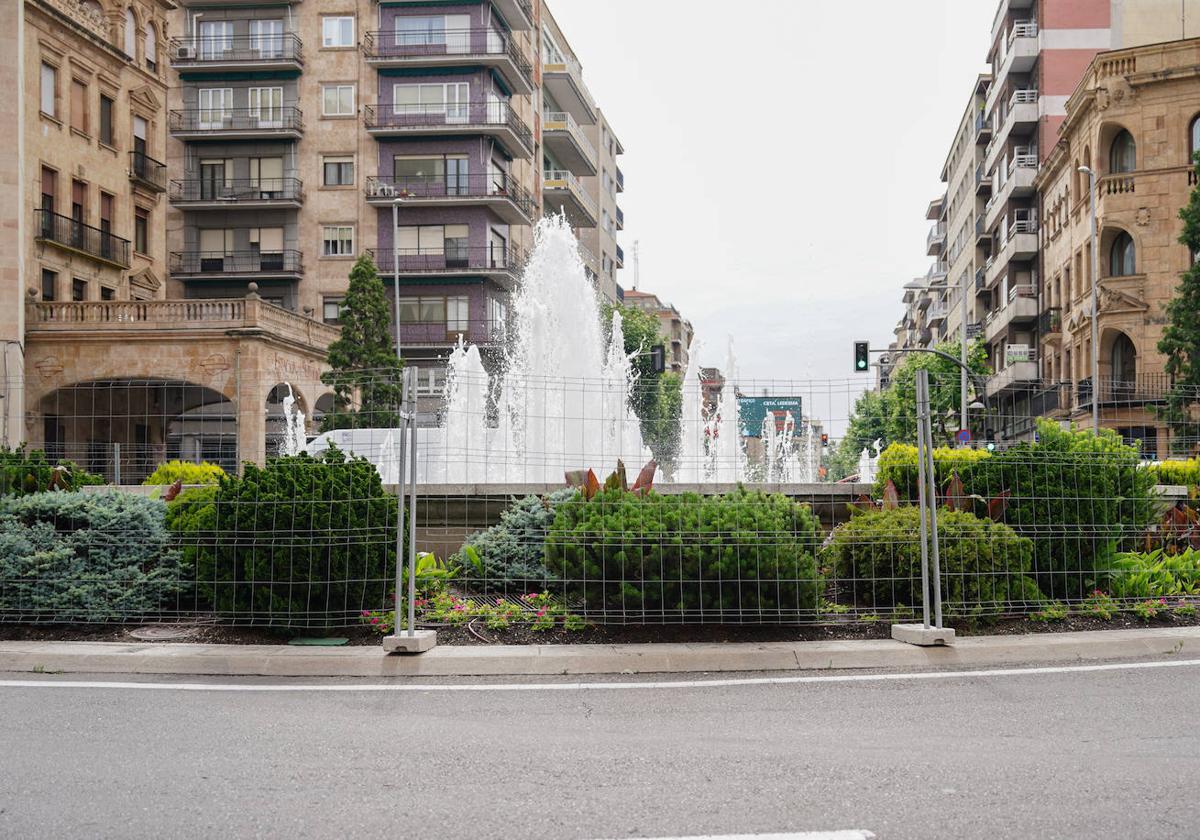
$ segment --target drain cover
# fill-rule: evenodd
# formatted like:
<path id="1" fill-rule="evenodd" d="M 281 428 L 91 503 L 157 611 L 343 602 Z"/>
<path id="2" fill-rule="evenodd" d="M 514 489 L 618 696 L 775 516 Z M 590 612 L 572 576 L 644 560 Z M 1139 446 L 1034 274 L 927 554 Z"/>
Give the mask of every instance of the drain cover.
<path id="1" fill-rule="evenodd" d="M 199 632 L 200 628 L 193 625 L 149 625 L 128 631 L 128 635 L 135 639 L 143 641 L 171 641 L 191 638 Z"/>

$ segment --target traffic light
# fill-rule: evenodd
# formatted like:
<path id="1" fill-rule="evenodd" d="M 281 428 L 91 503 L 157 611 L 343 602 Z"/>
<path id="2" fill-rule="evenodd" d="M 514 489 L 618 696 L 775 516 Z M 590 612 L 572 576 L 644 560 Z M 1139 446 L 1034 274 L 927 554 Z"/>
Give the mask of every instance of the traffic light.
<path id="1" fill-rule="evenodd" d="M 859 341 L 854 343 L 854 352 L 855 356 L 854 363 L 854 370 L 857 372 L 867 372 L 869 369 L 869 343 L 865 341 Z"/>
<path id="2" fill-rule="evenodd" d="M 651 346 L 650 351 L 651 369 L 653 373 L 659 374 L 665 372 L 665 348 L 662 344 Z"/>
<path id="3" fill-rule="evenodd" d="M 821 433 L 821 444 L 824 448 L 829 446 L 829 435 L 826 433 Z"/>

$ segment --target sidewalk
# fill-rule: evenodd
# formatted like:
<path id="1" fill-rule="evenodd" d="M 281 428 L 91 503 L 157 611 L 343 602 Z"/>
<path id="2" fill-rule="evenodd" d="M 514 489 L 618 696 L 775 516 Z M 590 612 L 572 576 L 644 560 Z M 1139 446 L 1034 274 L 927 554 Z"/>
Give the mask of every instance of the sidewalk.
<path id="1" fill-rule="evenodd" d="M 1200 654 L 1200 627 L 962 637 L 953 648 L 919 648 L 891 640 L 722 644 L 561 645 L 505 646 L 442 646 L 415 657 L 385 656 L 379 647 L 310 648 L 279 646 L 149 643 L 0 641 L 0 672 L 25 673 L 38 672 L 127 675 L 314 677 L 520 676 L 880 669 L 917 669 L 1047 664 L 1167 656 L 1189 657 Z"/>

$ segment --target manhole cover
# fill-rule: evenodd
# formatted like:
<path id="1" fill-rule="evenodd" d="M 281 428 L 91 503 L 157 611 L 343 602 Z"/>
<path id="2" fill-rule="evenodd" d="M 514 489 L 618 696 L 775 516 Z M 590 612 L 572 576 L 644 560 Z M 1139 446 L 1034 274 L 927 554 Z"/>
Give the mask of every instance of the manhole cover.
<path id="1" fill-rule="evenodd" d="M 196 635 L 200 628 L 192 625 L 150 625 L 128 631 L 128 635 L 135 639 L 145 641 L 170 641 L 186 639 Z"/>

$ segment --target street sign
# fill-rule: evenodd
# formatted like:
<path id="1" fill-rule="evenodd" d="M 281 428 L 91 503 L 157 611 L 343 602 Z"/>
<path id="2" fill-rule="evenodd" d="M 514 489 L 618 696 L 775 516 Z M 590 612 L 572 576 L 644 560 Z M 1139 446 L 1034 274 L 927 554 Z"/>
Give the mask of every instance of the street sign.
<path id="1" fill-rule="evenodd" d="M 967 429 L 962 429 L 956 433 L 956 439 L 958 443 L 966 444 L 971 442 L 971 432 Z"/>

